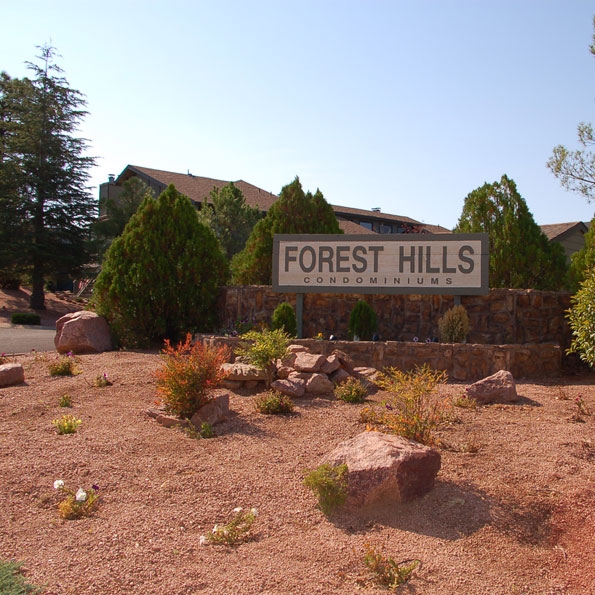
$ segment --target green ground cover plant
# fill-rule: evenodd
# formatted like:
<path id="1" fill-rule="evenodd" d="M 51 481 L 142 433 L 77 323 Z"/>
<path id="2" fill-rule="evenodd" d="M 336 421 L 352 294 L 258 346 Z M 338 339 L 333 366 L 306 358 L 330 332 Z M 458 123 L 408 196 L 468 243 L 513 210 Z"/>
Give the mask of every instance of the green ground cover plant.
<path id="1" fill-rule="evenodd" d="M 254 398 L 254 404 L 256 409 L 259 413 L 277 415 L 288 415 L 292 413 L 294 409 L 294 404 L 290 397 L 272 389 Z"/>
<path id="2" fill-rule="evenodd" d="M 334 396 L 338 399 L 348 403 L 363 403 L 365 400 L 368 393 L 368 390 L 365 384 L 360 380 L 350 376 L 349 378 L 337 385 L 334 390 Z"/>
<path id="3" fill-rule="evenodd" d="M 42 589 L 28 583 L 25 579 L 21 572 L 21 568 L 22 564 L 14 561 L 0 560 L 0 593 L 3 595 L 34 595 L 42 592 Z"/>

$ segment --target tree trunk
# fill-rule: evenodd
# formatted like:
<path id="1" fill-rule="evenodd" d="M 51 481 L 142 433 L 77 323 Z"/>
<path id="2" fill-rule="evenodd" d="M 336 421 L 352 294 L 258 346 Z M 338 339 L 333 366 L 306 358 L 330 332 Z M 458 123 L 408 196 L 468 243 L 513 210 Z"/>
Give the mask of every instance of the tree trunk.
<path id="1" fill-rule="evenodd" d="M 37 264 L 35 264 L 33 269 L 32 278 L 32 292 L 30 298 L 30 308 L 37 310 L 45 310 L 44 280 L 42 268 Z"/>

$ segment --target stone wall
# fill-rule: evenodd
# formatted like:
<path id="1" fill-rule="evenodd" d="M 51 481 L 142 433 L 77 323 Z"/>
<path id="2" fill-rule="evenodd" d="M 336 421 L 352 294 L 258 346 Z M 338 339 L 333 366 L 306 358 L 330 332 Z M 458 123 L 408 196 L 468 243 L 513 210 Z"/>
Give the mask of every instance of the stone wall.
<path id="1" fill-rule="evenodd" d="M 463 296 L 459 299 L 469 315 L 471 330 L 468 337 L 468 343 L 490 345 L 540 343 L 556 343 L 565 348 L 569 346 L 571 335 L 564 313 L 570 306 L 570 293 L 529 290 L 494 289 L 484 296 Z M 378 316 L 378 332 L 382 340 L 408 342 L 417 337 L 422 343 L 428 338 L 438 338 L 438 321 L 455 303 L 455 296 L 410 294 L 402 295 L 304 294 L 303 337 L 313 337 L 321 332 L 326 339 L 332 334 L 341 339 L 346 339 L 349 315 L 358 299 L 368 300 Z M 221 328 L 231 328 L 239 321 L 245 320 L 270 324 L 272 313 L 278 304 L 286 300 L 296 308 L 296 295 L 276 293 L 268 286 L 229 286 L 222 290 L 219 301 Z"/>
<path id="2" fill-rule="evenodd" d="M 308 347 L 311 352 L 329 356 L 334 350 L 341 350 L 352 358 L 356 366 L 369 366 L 381 370 L 387 367 L 393 367 L 405 372 L 427 363 L 433 369 L 446 370 L 450 379 L 462 381 L 474 381 L 490 375 L 500 370 L 509 370 L 515 379 L 545 378 L 559 376 L 562 372 L 562 350 L 559 345 L 551 343 L 513 345 L 457 344 L 444 344 L 438 343 L 382 341 L 377 342 L 355 341 L 333 341 L 310 339 L 293 340 L 293 342 Z M 227 345 L 232 351 L 240 340 L 236 338 L 204 335 L 197 335 L 198 339 L 210 345 Z"/>

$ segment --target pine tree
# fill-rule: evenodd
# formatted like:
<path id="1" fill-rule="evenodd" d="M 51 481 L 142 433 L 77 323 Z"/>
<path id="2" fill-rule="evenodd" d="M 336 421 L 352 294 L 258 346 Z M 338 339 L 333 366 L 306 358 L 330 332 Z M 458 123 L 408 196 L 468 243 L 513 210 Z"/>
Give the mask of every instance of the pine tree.
<path id="1" fill-rule="evenodd" d="M 84 155 L 88 142 L 75 136 L 80 123 L 87 113 L 84 109 L 85 99 L 81 93 L 70 88 L 59 67 L 55 63 L 55 49 L 49 46 L 42 46 L 38 58 L 40 64 L 26 62 L 34 78 L 12 79 L 4 72 L 0 81 L 0 233 L 0 269 L 10 269 L 29 272 L 32 285 L 31 308 L 44 309 L 44 283 L 47 276 L 54 274 L 74 274 L 89 261 L 89 227 L 96 215 L 96 204 L 86 184 L 90 176 L 89 170 L 94 164 L 94 158 Z"/>
<path id="2" fill-rule="evenodd" d="M 550 242 L 534 220 L 525 201 L 518 192 L 514 181 L 504 175 L 499 182 L 487 183 L 472 192 L 466 197 L 462 213 L 455 229 L 455 233 L 471 233 L 486 232 L 489 236 L 490 263 L 489 268 L 489 279 L 490 287 L 499 288 L 528 288 L 548 290 L 556 290 L 565 289 L 567 282 L 567 268 L 564 250 L 560 244 Z"/>
<path id="3" fill-rule="evenodd" d="M 171 185 L 156 199 L 147 196 L 120 236 L 116 238 L 106 252 L 102 268 L 94 287 L 94 302 L 97 313 L 106 317 L 118 341 L 125 346 L 148 345 L 166 338 L 174 341 L 182 338 L 186 333 L 201 330 L 213 330 L 216 320 L 215 304 L 220 286 L 226 282 L 228 273 L 227 262 L 212 231 L 198 220 L 197 212 L 190 200 Z"/>
<path id="4" fill-rule="evenodd" d="M 255 225 L 261 217 L 259 209 L 255 207 L 251 207 L 245 202 L 245 198 L 241 190 L 231 182 L 220 189 L 215 188 L 211 191 L 209 204 L 203 206 L 199 213 L 199 219 L 211 228 L 220 242 L 223 249 L 229 259 L 242 250 Z"/>
<path id="5" fill-rule="evenodd" d="M 304 192 L 298 177 L 294 181 L 282 188 L 279 198 L 271 207 L 266 216 L 255 225 L 243 251 L 237 254 L 232 261 L 232 282 L 239 284 L 272 284 L 272 264 L 273 238 L 275 234 L 338 234 L 342 233 L 332 207 L 325 199 L 319 189 L 313 196 L 310 191 Z"/>

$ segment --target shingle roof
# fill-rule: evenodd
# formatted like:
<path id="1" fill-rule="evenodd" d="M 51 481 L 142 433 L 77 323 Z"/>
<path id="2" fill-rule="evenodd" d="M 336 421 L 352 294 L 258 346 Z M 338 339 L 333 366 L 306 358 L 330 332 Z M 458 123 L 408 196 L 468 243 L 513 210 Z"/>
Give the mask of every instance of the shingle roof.
<path id="1" fill-rule="evenodd" d="M 213 188 L 221 188 L 230 182 L 222 180 L 193 175 L 189 173 L 185 174 L 154 169 L 140 166 L 128 165 L 116 180 L 116 184 L 121 184 L 132 176 L 140 174 L 149 178 L 157 185 L 164 188 L 173 183 L 177 190 L 196 202 L 205 202 Z M 258 207 L 262 212 L 267 212 L 274 202 L 278 200 L 278 196 L 242 180 L 232 182 L 242 191 L 247 204 L 253 207 Z M 360 215 L 367 220 L 375 219 L 381 221 L 400 222 L 428 227 L 416 220 L 406 217 L 376 211 L 331 205 L 336 215 L 340 220 L 342 213 L 351 217 Z M 369 231 L 360 226 L 354 229 L 349 233 L 365 233 Z"/>
<path id="2" fill-rule="evenodd" d="M 129 165 L 116 180 L 118 184 L 139 173 L 150 178 L 160 185 L 166 187 L 170 184 L 174 184 L 177 190 L 195 202 L 204 202 L 214 188 L 221 188 L 230 182 L 227 181 L 193 175 L 189 173 L 185 174 L 177 173 L 137 166 Z M 234 185 L 242 191 L 247 204 L 253 207 L 257 207 L 262 211 L 267 211 L 279 197 L 242 180 L 234 181 Z"/>
<path id="3" fill-rule="evenodd" d="M 584 234 L 588 229 L 584 222 L 573 222 L 541 225 L 540 228 L 550 241 L 559 240 L 563 236 L 577 227 L 581 228 Z"/>

